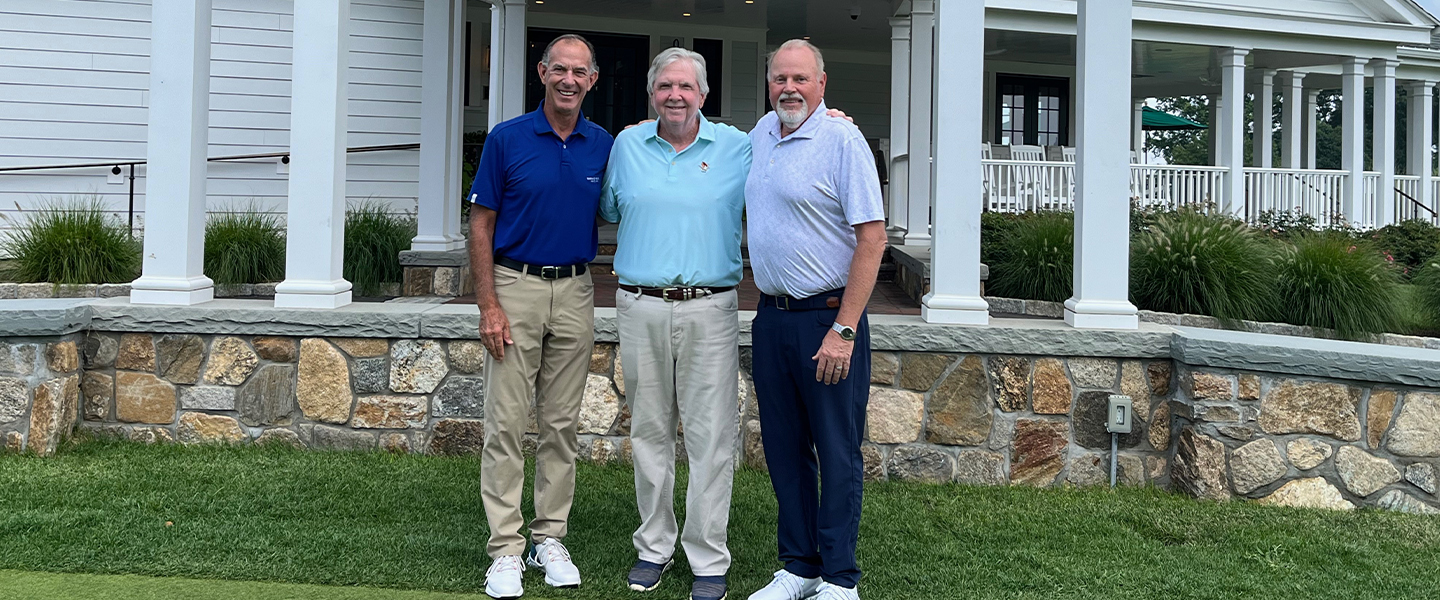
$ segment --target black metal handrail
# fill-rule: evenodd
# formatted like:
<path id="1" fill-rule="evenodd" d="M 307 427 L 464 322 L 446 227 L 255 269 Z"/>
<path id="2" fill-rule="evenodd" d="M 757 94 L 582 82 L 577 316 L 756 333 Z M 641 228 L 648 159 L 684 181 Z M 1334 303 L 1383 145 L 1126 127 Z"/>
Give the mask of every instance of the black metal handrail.
<path id="1" fill-rule="evenodd" d="M 135 166 L 147 164 L 147 160 L 120 159 L 115 161 L 10 167 L 0 167 L 0 174 L 46 170 L 111 167 L 111 173 L 119 176 L 122 172 L 121 167 L 128 167 L 128 226 L 133 235 L 134 226 Z M 282 163 L 290 164 L 290 152 L 276 152 L 238 155 L 226 155 L 207 158 L 207 162 L 280 158 Z M 351 147 L 346 149 L 347 153 L 364 153 L 371 152 L 420 149 L 419 143 Z"/>
<path id="2" fill-rule="evenodd" d="M 1435 210 L 1425 205 L 1421 202 L 1408 194 L 1401 189 L 1396 187 L 1395 192 L 1409 201 L 1416 206 L 1430 213 L 1432 221 L 1438 216 Z"/>

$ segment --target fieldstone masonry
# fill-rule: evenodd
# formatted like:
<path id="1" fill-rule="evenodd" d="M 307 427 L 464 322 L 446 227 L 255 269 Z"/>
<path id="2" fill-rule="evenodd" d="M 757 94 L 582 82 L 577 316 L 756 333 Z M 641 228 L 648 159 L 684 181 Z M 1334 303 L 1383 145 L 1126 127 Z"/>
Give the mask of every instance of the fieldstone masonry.
<path id="1" fill-rule="evenodd" d="M 865 478 L 987 485 L 1106 485 L 1110 436 L 1105 430 L 1106 397 L 1121 392 L 1135 400 L 1136 428 L 1118 439 L 1120 484 L 1165 486 L 1204 499 L 1250 498 L 1269 504 L 1347 509 L 1365 505 L 1424 514 L 1440 510 L 1440 390 L 1198 367 L 1163 359 L 876 351 L 863 455 Z M 125 333 L 94 331 L 44 339 L 9 338 L 0 344 L 0 448 L 51 453 L 80 420 L 90 429 L 139 441 L 219 444 L 274 443 L 317 449 L 476 454 L 484 444 L 484 348 L 474 340 Z M 596 342 L 580 412 L 581 458 L 601 463 L 631 460 L 623 362 L 614 343 Z M 742 372 L 735 416 L 742 432 L 737 457 L 751 467 L 765 468 L 757 395 L 750 381 L 748 349 L 742 349 Z M 676 460 L 685 460 L 682 440 Z"/>

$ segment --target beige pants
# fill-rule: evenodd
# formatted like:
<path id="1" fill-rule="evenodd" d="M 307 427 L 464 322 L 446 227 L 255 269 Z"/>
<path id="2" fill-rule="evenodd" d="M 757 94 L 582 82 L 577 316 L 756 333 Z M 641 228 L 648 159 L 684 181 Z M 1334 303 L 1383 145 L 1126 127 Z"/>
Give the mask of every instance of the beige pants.
<path id="1" fill-rule="evenodd" d="M 487 553 L 492 557 L 523 554 L 527 542 L 520 532 L 523 522 L 521 507 L 525 459 L 520 446 L 528 424 L 528 411 L 534 399 L 539 435 L 534 484 L 535 517 L 529 527 L 531 539 L 537 543 L 547 538 L 564 539 L 574 493 L 578 419 L 594 338 L 593 284 L 588 270 L 583 276 L 549 280 L 497 266 L 494 273 L 497 296 L 510 322 L 513 345 L 506 348 L 503 360 L 485 359 L 485 440 L 482 455 L 481 491 L 490 531 Z"/>
<path id="2" fill-rule="evenodd" d="M 677 421 L 681 423 L 689 467 L 685 525 L 681 541 L 693 573 L 698 576 L 725 575 L 732 561 L 726 542 L 738 432 L 738 298 L 734 291 L 676 303 L 619 290 L 617 294 L 617 322 L 627 395 L 632 414 L 631 435 L 637 502 L 642 523 L 631 539 L 641 560 L 662 564 L 670 559 L 676 547 L 677 529 L 673 492 L 675 477 Z"/>

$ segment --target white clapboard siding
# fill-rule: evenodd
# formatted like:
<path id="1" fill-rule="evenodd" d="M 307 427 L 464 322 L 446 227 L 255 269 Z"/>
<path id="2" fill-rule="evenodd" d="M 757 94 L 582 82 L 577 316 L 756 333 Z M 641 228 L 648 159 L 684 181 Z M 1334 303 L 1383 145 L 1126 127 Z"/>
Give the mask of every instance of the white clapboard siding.
<path id="1" fill-rule="evenodd" d="M 886 64 L 860 64 L 827 60 L 825 65 L 827 73 L 826 96 L 825 100 L 828 107 L 841 109 L 852 118 L 867 139 L 889 138 L 890 92 L 890 66 Z"/>
<path id="2" fill-rule="evenodd" d="M 144 159 L 148 117 L 150 0 L 0 0 L 0 167 Z M 293 0 L 214 0 L 211 39 L 210 156 L 283 152 L 289 149 Z M 423 0 L 353 0 L 351 14 L 348 143 L 351 147 L 419 142 Z M 129 209 L 128 183 L 107 184 L 108 167 L 0 174 L 0 230 L 28 210 L 59 198 L 95 195 L 121 214 Z M 351 200 L 388 203 L 392 210 L 414 212 L 418 190 L 418 151 L 409 150 L 349 155 L 347 195 Z M 273 159 L 210 163 L 207 191 L 211 210 L 250 205 L 284 214 L 289 182 Z M 144 212 L 145 168 L 137 167 L 135 210 Z"/>
<path id="3" fill-rule="evenodd" d="M 731 123 L 742 130 L 750 131 L 761 115 L 757 114 L 759 107 L 763 106 L 762 94 L 765 93 L 762 87 L 763 74 L 759 72 L 759 46 L 756 42 L 732 42 L 731 78 L 732 76 L 730 106 Z"/>

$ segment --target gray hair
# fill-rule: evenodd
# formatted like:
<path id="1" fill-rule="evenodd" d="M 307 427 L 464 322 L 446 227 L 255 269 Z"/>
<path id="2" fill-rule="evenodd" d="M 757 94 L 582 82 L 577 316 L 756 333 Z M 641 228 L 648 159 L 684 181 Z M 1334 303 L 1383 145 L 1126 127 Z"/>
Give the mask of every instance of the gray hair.
<path id="1" fill-rule="evenodd" d="M 813 54 L 817 65 L 818 73 L 822 74 L 825 72 L 823 56 L 819 48 L 814 45 L 807 40 L 799 39 L 792 39 L 783 43 L 768 55 L 766 61 L 766 77 L 768 81 L 770 74 L 770 69 L 774 58 L 780 51 L 792 48 L 802 47 L 810 50 Z"/>
<path id="2" fill-rule="evenodd" d="M 710 89 L 708 83 L 706 61 L 702 55 L 684 48 L 673 47 L 660 52 L 653 61 L 647 76 L 647 87 L 649 94 L 653 97 L 656 78 L 659 73 L 672 64 L 680 60 L 688 59 L 692 62 L 699 89 L 701 95 L 708 95 Z"/>
<path id="3" fill-rule="evenodd" d="M 546 47 L 544 51 L 540 62 L 548 68 L 550 64 L 552 50 L 555 45 L 563 41 L 574 41 L 582 43 L 587 47 L 590 55 L 590 70 L 595 73 L 599 72 L 595 49 L 592 43 L 585 38 L 577 34 L 564 34 L 551 41 Z"/>

